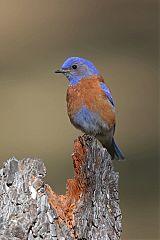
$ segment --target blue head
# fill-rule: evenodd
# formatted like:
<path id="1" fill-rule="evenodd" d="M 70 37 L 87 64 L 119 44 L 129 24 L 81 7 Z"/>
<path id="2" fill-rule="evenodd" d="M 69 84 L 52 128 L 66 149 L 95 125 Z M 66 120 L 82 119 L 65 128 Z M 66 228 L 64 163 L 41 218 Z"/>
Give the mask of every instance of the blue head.
<path id="1" fill-rule="evenodd" d="M 76 84 L 83 78 L 89 77 L 93 75 L 99 75 L 99 71 L 96 68 L 93 63 L 88 60 L 82 58 L 76 57 L 71 57 L 66 60 L 65 61 L 61 67 L 61 69 L 56 71 L 55 73 L 62 73 L 66 76 L 69 81 L 70 86 L 71 85 L 75 85 Z"/>

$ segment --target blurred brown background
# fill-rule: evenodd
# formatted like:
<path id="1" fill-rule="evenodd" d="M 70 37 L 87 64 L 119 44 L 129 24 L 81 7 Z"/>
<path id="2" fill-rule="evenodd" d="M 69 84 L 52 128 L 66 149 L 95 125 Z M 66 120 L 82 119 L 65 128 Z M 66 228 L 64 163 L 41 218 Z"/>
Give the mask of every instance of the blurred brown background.
<path id="1" fill-rule="evenodd" d="M 67 80 L 62 76 L 53 75 L 52 70 L 58 68 L 68 56 L 79 56 L 89 59 L 94 62 L 105 78 L 107 84 L 111 89 L 117 105 L 117 120 L 116 139 L 126 156 L 127 161 L 118 163 L 114 162 L 116 170 L 120 172 L 120 190 L 121 206 L 123 214 L 123 240 L 153 240 L 158 239 L 158 113 L 158 8 L 158 1 L 152 0 L 95 0 L 71 1 L 59 0 L 34 1 L 28 0 L 0 0 L 0 159 L 1 163 L 14 155 L 19 159 L 27 157 L 36 157 L 44 160 L 48 170 L 47 180 L 58 193 L 64 193 L 66 179 L 73 177 L 73 169 L 71 157 L 73 141 L 80 133 L 70 123 L 66 111 L 65 97 L 67 85 Z"/>

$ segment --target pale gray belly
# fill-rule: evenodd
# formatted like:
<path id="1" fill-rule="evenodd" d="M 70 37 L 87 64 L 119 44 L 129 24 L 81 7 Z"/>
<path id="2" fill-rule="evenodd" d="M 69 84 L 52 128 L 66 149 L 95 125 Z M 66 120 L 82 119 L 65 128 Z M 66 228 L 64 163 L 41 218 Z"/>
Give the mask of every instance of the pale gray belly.
<path id="1" fill-rule="evenodd" d="M 109 129 L 107 123 L 105 123 L 98 113 L 88 110 L 85 106 L 81 108 L 79 112 L 75 113 L 72 118 L 71 121 L 73 124 L 73 125 L 87 134 L 93 135 L 95 136 L 100 134 L 101 135 L 105 134 Z"/>

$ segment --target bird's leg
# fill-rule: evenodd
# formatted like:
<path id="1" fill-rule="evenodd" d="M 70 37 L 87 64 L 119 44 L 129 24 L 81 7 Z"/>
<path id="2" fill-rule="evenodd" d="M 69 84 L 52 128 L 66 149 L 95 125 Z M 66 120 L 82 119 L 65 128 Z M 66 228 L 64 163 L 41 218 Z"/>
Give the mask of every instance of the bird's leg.
<path id="1" fill-rule="evenodd" d="M 92 135 L 85 133 L 84 133 L 82 137 L 83 137 L 88 141 L 92 141 L 93 138 L 96 138 L 96 135 Z"/>

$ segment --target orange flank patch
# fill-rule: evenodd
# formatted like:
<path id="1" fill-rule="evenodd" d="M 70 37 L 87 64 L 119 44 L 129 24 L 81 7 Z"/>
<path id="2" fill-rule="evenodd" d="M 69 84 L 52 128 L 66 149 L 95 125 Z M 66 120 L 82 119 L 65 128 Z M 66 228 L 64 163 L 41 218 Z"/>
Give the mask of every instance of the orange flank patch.
<path id="1" fill-rule="evenodd" d="M 71 120 L 73 115 L 73 114 L 77 112 L 81 109 L 82 106 L 85 106 L 91 111 L 98 113 L 103 120 L 108 124 L 109 128 L 113 127 L 115 123 L 115 113 L 113 109 L 113 107 L 108 100 L 106 95 L 104 91 L 102 90 L 100 86 L 100 82 L 104 82 L 103 78 L 100 76 L 96 76 L 96 75 L 89 78 L 85 78 L 81 80 L 78 84 L 73 86 L 69 86 L 67 92 L 67 99 L 66 97 L 67 102 L 68 114 Z"/>
<path id="2" fill-rule="evenodd" d="M 72 156 L 74 164 L 74 175 L 75 175 L 74 179 L 69 179 L 67 182 L 67 190 L 65 195 L 58 195 L 53 191 L 49 185 L 46 185 L 46 190 L 48 195 L 48 199 L 51 206 L 55 209 L 56 209 L 58 220 L 61 223 L 66 222 L 69 228 L 69 229 L 73 230 L 74 226 L 75 226 L 74 217 L 74 212 L 78 204 L 78 202 L 81 196 L 85 190 L 86 189 L 86 185 L 82 170 L 82 165 L 85 159 L 86 154 L 86 150 L 83 144 L 82 138 L 80 136 L 79 139 L 75 141 L 74 146 L 74 152 Z"/>

